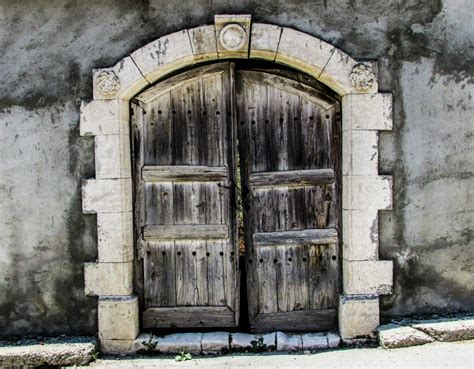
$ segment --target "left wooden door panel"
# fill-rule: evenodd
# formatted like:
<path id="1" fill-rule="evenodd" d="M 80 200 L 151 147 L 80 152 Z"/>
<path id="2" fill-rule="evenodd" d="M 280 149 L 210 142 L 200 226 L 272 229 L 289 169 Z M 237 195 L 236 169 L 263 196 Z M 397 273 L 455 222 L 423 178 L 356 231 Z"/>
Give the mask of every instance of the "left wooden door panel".
<path id="1" fill-rule="evenodd" d="M 224 327 L 238 325 L 238 292 L 239 288 L 238 255 L 236 248 L 236 224 L 234 182 L 234 136 L 232 120 L 232 90 L 233 66 L 229 63 L 221 63 L 213 66 L 200 68 L 169 79 L 150 88 L 138 96 L 132 105 L 133 115 L 132 122 L 136 200 L 135 207 L 135 224 L 137 231 L 137 243 L 142 245 L 143 269 L 143 327 L 148 328 Z"/>

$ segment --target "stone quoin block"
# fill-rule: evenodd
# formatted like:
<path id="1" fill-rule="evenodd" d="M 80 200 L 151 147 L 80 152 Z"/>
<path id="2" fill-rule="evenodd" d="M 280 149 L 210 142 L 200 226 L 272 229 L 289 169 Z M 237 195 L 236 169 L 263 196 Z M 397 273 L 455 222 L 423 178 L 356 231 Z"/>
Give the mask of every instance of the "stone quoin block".
<path id="1" fill-rule="evenodd" d="M 98 246 L 98 258 L 99 262 L 125 262 L 133 260 L 133 212 L 126 212 L 124 213 L 97 213 L 97 220 Z"/>
<path id="2" fill-rule="evenodd" d="M 215 15 L 214 20 L 218 54 L 219 59 L 228 58 L 249 58 L 249 44 L 251 21 L 251 16 L 247 14 L 239 15 L 227 15 Z"/>
<path id="3" fill-rule="evenodd" d="M 112 297 L 109 296 L 105 297 L 99 297 L 98 306 L 98 317 L 99 339 L 110 339 L 132 340 L 136 338 L 139 332 L 139 313 L 138 298 L 135 296 L 122 296 Z"/>
<path id="4" fill-rule="evenodd" d="M 376 296 L 349 296 L 341 295 L 339 301 L 339 308 L 338 312 L 339 316 L 339 332 L 342 339 L 351 339 L 365 337 L 373 337 L 375 331 L 379 324 L 379 298 Z"/>
<path id="5" fill-rule="evenodd" d="M 317 78 L 321 73 L 334 50 L 334 46 L 304 33 L 288 28 L 283 28 L 276 57 L 276 62 L 295 67 Z"/>
<path id="6" fill-rule="evenodd" d="M 389 294 L 392 292 L 393 278 L 393 262 L 390 260 L 364 261 L 351 261 L 343 260 L 343 287 L 344 293 L 348 295 L 353 294 L 376 294 L 380 295 L 385 294 Z"/>
<path id="7" fill-rule="evenodd" d="M 190 38 L 187 30 L 182 30 L 177 32 L 164 36 L 146 45 L 132 53 L 131 56 L 141 72 L 148 82 L 152 83 L 159 78 L 173 71 L 189 65 L 194 64 L 195 60 Z"/>
<path id="8" fill-rule="evenodd" d="M 266 24 L 258 23 L 252 24 L 251 35 L 250 54 L 250 58 L 270 60 L 275 60 L 282 30 L 282 28 L 278 26 Z"/>
<path id="9" fill-rule="evenodd" d="M 131 178 L 125 179 L 93 179 L 83 180 L 82 185 L 82 197 L 83 213 L 116 212 L 127 212 L 132 211 L 132 189 Z"/>
<path id="10" fill-rule="evenodd" d="M 132 262 L 116 263 L 97 263 L 92 262 L 84 264 L 85 294 L 89 296 L 122 296 L 131 295 L 133 291 L 133 287 Z"/>
<path id="11" fill-rule="evenodd" d="M 148 83 L 143 77 L 133 60 L 129 57 L 126 57 L 110 68 L 93 69 L 93 96 L 94 100 L 107 99 L 127 99 L 131 97 L 139 90 L 146 86 Z"/>
<path id="12" fill-rule="evenodd" d="M 189 35 L 192 49 L 196 63 L 203 60 L 216 59 L 218 58 L 217 49 L 217 44 L 215 31 L 215 27 L 212 25 L 208 26 L 204 26 L 193 28 L 188 30 Z"/>
<path id="13" fill-rule="evenodd" d="M 385 210 L 392 208 L 393 195 L 392 191 L 393 185 L 392 176 L 343 176 L 342 182 L 343 182 L 342 196 L 343 200 L 343 209 L 348 210 L 380 209 Z"/>
<path id="14" fill-rule="evenodd" d="M 94 100 L 88 103 L 82 102 L 80 110 L 80 135 L 83 136 L 108 135 L 129 135 L 129 105 L 128 101 L 117 99 L 111 100 Z"/>
<path id="15" fill-rule="evenodd" d="M 379 255 L 378 246 L 378 209 L 367 209 L 363 210 L 342 210 L 342 224 L 343 230 L 342 234 L 343 240 L 343 258 L 347 260 L 377 260 Z"/>
<path id="16" fill-rule="evenodd" d="M 119 340 L 100 339 L 100 349 L 103 354 L 118 355 L 134 355 L 139 350 L 143 349 L 142 345 L 136 339 L 132 340 L 118 339 Z"/>
<path id="17" fill-rule="evenodd" d="M 96 179 L 106 179 L 129 178 L 131 177 L 131 162 L 130 137 L 125 135 L 97 135 L 95 138 L 95 159 Z"/>
<path id="18" fill-rule="evenodd" d="M 342 97 L 342 122 L 343 131 L 350 130 L 393 130 L 392 101 L 392 94 L 388 93 L 376 93 L 372 94 L 349 94 Z"/>
<path id="19" fill-rule="evenodd" d="M 350 130 L 348 131 L 343 131 L 343 137 L 342 141 L 343 145 L 342 149 L 344 154 L 342 160 L 342 174 L 346 176 L 348 175 L 363 176 L 374 176 L 378 175 L 378 131 L 366 131 Z"/>

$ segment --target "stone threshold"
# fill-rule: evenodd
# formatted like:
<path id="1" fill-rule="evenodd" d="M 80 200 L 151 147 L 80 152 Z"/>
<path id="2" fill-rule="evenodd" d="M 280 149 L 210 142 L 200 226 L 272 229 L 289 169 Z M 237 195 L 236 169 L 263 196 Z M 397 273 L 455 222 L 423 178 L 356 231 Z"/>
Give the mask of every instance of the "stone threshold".
<path id="1" fill-rule="evenodd" d="M 124 355 L 125 354 L 147 353 L 176 354 L 182 352 L 194 354 L 217 354 L 231 352 L 249 352 L 284 351 L 288 352 L 321 350 L 340 347 L 341 339 L 340 335 L 332 332 L 324 333 L 307 333 L 301 334 L 277 332 L 258 334 L 219 332 L 208 332 L 204 333 L 178 333 L 161 336 L 156 336 L 152 334 L 141 334 L 134 340 L 101 340 L 101 349 L 103 353 Z"/>
<path id="2" fill-rule="evenodd" d="M 378 337 L 380 346 L 387 349 L 421 345 L 437 341 L 446 342 L 474 339 L 474 316 L 464 316 L 463 317 L 421 320 L 403 320 L 380 326 L 378 329 Z"/>

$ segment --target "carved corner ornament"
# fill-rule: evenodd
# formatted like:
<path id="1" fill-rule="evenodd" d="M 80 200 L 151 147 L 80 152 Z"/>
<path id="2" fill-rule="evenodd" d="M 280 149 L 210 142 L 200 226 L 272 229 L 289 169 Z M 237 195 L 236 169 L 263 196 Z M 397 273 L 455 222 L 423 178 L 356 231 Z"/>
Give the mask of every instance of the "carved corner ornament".
<path id="1" fill-rule="evenodd" d="M 354 66 L 350 75 L 350 81 L 352 86 L 358 90 L 362 90 L 362 91 L 370 89 L 374 85 L 375 81 L 375 76 L 372 68 L 369 64 L 365 63 L 359 63 Z"/>
<path id="2" fill-rule="evenodd" d="M 96 77 L 96 86 L 98 90 L 103 96 L 110 97 L 116 95 L 120 88 L 120 81 L 116 74 L 112 71 L 103 71 Z"/>

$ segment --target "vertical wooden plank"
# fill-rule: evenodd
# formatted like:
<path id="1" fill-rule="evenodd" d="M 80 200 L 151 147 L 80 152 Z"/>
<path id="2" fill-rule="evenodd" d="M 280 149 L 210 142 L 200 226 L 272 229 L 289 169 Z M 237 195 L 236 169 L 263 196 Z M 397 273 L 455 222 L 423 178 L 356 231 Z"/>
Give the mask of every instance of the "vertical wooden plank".
<path id="1" fill-rule="evenodd" d="M 289 187 L 277 187 L 273 189 L 273 221 L 274 223 L 273 230 L 278 231 L 283 231 L 289 229 Z"/>
<path id="2" fill-rule="evenodd" d="M 278 307 L 278 300 L 276 280 L 276 270 L 274 261 L 275 257 L 275 247 L 258 247 L 256 250 L 256 254 L 257 260 L 255 260 L 257 273 L 258 283 L 254 288 L 258 288 L 258 313 L 261 314 L 276 312 Z"/>
<path id="3" fill-rule="evenodd" d="M 207 245 L 206 254 L 208 266 L 207 273 L 208 287 L 208 305 L 213 306 L 223 306 L 227 303 L 225 296 L 225 279 L 230 277 L 224 273 L 224 250 L 227 246 L 227 242 L 218 240 L 208 240 Z"/>
<path id="4" fill-rule="evenodd" d="M 264 232 L 275 231 L 275 220 L 274 211 L 275 205 L 273 189 L 257 189 L 252 191 L 252 202 L 253 222 L 252 228 L 254 232 Z"/>
<path id="5" fill-rule="evenodd" d="M 173 242 L 149 242 L 147 254 L 144 265 L 145 265 L 144 276 L 146 296 L 145 305 L 147 307 L 155 306 L 164 307 L 168 307 L 175 306 L 176 302 L 175 279 L 175 255 Z"/>

